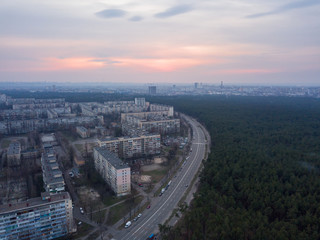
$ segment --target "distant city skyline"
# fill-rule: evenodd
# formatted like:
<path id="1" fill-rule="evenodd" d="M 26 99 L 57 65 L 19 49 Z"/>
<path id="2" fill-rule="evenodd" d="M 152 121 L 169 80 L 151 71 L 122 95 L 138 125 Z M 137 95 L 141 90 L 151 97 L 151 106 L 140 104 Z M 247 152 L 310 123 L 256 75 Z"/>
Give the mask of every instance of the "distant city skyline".
<path id="1" fill-rule="evenodd" d="M 209 0 L 139 1 L 118 0 L 112 3 L 104 0 L 96 1 L 60 1 L 11 0 L 3 2 L 0 11 L 0 82 L 30 82 L 83 83 L 178 84 L 191 84 L 195 82 L 220 85 L 221 81 L 227 85 L 320 86 L 320 2 L 316 0 L 282 0 L 258 1 L 241 0 L 237 1 L 227 0 L 207 1 Z"/>

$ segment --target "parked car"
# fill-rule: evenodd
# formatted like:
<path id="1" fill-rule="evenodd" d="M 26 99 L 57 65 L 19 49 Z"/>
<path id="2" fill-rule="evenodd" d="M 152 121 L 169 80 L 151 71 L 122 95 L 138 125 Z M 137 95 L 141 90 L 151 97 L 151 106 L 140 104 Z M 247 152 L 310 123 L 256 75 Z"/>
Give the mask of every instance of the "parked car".
<path id="1" fill-rule="evenodd" d="M 133 222 L 129 221 L 125 224 L 125 228 L 127 228 L 131 226 L 132 223 Z"/>
<path id="2" fill-rule="evenodd" d="M 140 218 L 142 215 L 140 212 L 137 217 Z"/>
<path id="3" fill-rule="evenodd" d="M 81 214 L 84 214 L 84 211 L 82 207 L 78 208 L 80 209 Z"/>

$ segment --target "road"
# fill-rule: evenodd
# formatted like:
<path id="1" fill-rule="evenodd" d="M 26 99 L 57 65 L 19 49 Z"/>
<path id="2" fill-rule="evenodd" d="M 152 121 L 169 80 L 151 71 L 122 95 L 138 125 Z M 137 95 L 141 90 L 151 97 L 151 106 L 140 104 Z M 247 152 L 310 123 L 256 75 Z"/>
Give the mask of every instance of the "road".
<path id="1" fill-rule="evenodd" d="M 193 130 L 193 135 L 192 150 L 175 177 L 173 178 L 170 186 L 161 197 L 157 197 L 152 202 L 151 208 L 146 210 L 142 213 L 142 217 L 135 222 L 132 221 L 132 225 L 128 228 L 120 231 L 114 231 L 112 234 L 115 240 L 120 240 L 125 239 L 136 240 L 145 239 L 152 233 L 158 232 L 158 224 L 163 224 L 170 216 L 173 210 L 178 207 L 178 204 L 180 200 L 184 195 L 190 185 L 193 178 L 201 165 L 203 159 L 205 158 L 207 140 L 206 142 L 205 134 L 199 123 L 189 117 L 185 116 L 185 117 L 190 124 Z"/>

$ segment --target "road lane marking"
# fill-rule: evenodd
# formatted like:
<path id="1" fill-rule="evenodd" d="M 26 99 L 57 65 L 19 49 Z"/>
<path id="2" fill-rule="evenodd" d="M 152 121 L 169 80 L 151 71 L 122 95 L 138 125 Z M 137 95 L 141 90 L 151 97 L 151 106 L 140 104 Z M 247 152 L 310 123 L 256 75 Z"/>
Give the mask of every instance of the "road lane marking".
<path id="1" fill-rule="evenodd" d="M 166 200 L 155 213 L 154 213 L 148 218 L 146 222 L 141 225 L 133 234 L 135 234 L 146 224 L 152 219 L 154 215 L 158 213 L 168 201 L 174 193 L 177 188 L 178 188 L 182 181 L 185 177 L 186 175 L 189 171 L 192 165 L 193 165 L 198 161 L 195 161 L 199 150 L 199 146 L 200 145 L 196 144 L 196 153 L 192 162 L 181 179 L 177 185 L 174 189 L 173 191 Z M 200 136 L 199 131 L 197 126 L 196 125 L 196 130 L 197 136 Z M 200 127 L 201 131 L 204 131 L 201 129 Z M 127 233 L 125 236 L 125 238 L 127 234 L 128 235 Z"/>

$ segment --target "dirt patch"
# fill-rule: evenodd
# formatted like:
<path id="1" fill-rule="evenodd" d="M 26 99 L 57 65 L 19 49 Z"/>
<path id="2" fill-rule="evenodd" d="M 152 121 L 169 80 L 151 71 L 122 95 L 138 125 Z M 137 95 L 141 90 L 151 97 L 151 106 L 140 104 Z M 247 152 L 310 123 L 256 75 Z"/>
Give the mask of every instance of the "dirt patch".
<path id="1" fill-rule="evenodd" d="M 150 183 L 151 181 L 151 176 L 147 175 L 141 175 L 140 177 L 140 181 L 143 183 Z"/>
<path id="2" fill-rule="evenodd" d="M 164 159 L 160 157 L 155 157 L 153 160 L 155 164 L 160 164 L 164 162 Z"/>
<path id="3" fill-rule="evenodd" d="M 158 164 L 152 164 L 150 165 L 145 165 L 141 167 L 141 170 L 144 171 L 149 172 L 147 171 L 160 170 L 164 168 L 164 167 Z"/>
<path id="4" fill-rule="evenodd" d="M 88 200 L 88 198 L 93 201 L 98 200 L 99 200 L 100 196 L 100 194 L 94 190 L 94 189 L 83 186 L 78 189 L 78 193 L 82 201 L 84 201 Z"/>

